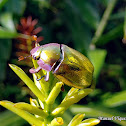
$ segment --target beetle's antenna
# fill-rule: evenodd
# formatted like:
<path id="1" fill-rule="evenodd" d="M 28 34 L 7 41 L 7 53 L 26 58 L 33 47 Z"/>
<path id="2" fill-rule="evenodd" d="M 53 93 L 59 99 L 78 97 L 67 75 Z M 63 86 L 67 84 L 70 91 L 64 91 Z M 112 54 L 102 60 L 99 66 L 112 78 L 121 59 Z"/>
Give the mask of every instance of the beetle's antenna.
<path id="1" fill-rule="evenodd" d="M 24 60 L 25 59 L 29 57 L 31 57 L 31 55 L 24 57 L 22 56 L 18 57 L 18 61 Z"/>
<path id="2" fill-rule="evenodd" d="M 35 42 L 35 47 L 39 46 L 37 39 L 37 36 L 35 35 L 32 36 L 32 41 Z"/>
<path id="3" fill-rule="evenodd" d="M 35 35 L 33 35 L 32 38 L 33 41 L 37 42 L 37 36 Z"/>

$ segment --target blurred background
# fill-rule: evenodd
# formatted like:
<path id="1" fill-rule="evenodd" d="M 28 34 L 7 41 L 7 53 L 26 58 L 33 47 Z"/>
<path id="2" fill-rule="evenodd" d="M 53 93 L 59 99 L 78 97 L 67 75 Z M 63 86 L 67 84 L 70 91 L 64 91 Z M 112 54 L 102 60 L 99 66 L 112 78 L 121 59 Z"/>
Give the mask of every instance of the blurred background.
<path id="1" fill-rule="evenodd" d="M 24 60 L 19 62 L 18 59 L 19 56 L 25 56 L 29 55 L 29 51 L 32 49 L 34 44 L 26 39 L 20 33 L 27 35 L 37 35 L 40 45 L 53 42 L 62 43 L 67 45 L 79 51 L 85 55 L 91 60 L 95 67 L 94 76 L 96 80 L 96 89 L 90 95 L 83 99 L 77 104 L 72 106 L 64 115 L 64 119 L 67 124 L 75 114 L 80 113 L 85 113 L 87 118 L 93 117 L 97 118 L 101 116 L 104 117 L 110 117 L 115 116 L 126 117 L 126 62 L 125 64 L 126 58 L 126 11 L 125 7 L 126 3 L 126 0 L 0 0 L 0 100 L 9 100 L 13 102 L 17 102 L 21 101 L 28 102 L 30 97 L 35 97 L 29 89 L 25 85 L 13 72 L 9 67 L 7 63 L 12 63 L 17 65 L 23 69 L 31 78 L 32 76 L 28 71 L 32 66 L 31 59 Z M 30 126 L 27 122 L 18 116 L 0 106 L 0 126 Z M 119 126 L 121 125 L 126 126 L 126 121 L 120 121 L 115 119 L 111 121 L 104 120 L 100 122 L 99 126 L 105 126 L 103 125 L 112 126 Z M 70 88 L 71 87 L 65 86 L 65 91 L 61 93 L 57 100 L 57 104 L 61 102 L 62 99 Z"/>

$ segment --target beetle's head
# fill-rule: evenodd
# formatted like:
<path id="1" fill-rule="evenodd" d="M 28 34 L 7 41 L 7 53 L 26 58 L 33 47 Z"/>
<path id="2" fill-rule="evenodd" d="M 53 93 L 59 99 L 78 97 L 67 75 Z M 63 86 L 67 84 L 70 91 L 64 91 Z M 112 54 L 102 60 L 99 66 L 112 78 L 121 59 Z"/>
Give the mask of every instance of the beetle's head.
<path id="1" fill-rule="evenodd" d="M 31 55 L 34 60 L 39 60 L 41 52 L 41 47 L 39 46 L 34 48 L 30 51 L 30 53 Z"/>
<path id="2" fill-rule="evenodd" d="M 26 56 L 27 57 L 20 56 L 18 59 L 18 61 L 20 61 L 32 56 L 33 59 L 35 60 L 39 60 L 41 52 L 41 47 L 39 46 L 34 48 L 30 51 L 30 55 Z"/>

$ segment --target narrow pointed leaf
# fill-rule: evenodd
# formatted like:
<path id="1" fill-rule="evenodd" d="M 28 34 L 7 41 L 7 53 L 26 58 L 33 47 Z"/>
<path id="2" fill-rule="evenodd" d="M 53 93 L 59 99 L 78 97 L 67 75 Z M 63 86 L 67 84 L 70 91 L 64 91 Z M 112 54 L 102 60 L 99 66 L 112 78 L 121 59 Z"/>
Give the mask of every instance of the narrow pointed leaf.
<path id="1" fill-rule="evenodd" d="M 100 120 L 99 119 L 91 118 L 89 119 L 85 119 L 87 120 L 82 121 L 82 125 L 84 123 L 89 123 L 89 126 L 93 126 L 99 124 L 100 122 Z"/>
<path id="2" fill-rule="evenodd" d="M 7 12 L 6 13 L 2 13 L 0 16 L 0 19 L 2 26 L 9 30 L 9 31 L 16 32 L 16 31 L 12 17 L 12 14 Z"/>
<path id="3" fill-rule="evenodd" d="M 14 104 L 14 107 L 27 111 L 30 113 L 37 115 L 38 115 L 44 118 L 48 116 L 48 114 L 41 109 L 37 107 L 31 105 L 27 103 L 22 102 Z"/>
<path id="4" fill-rule="evenodd" d="M 62 102 L 66 100 L 67 98 L 72 96 L 73 94 L 77 93 L 79 89 L 75 88 L 72 87 L 69 91 L 65 97 Z"/>
<path id="5" fill-rule="evenodd" d="M 126 96 L 125 98 L 126 94 L 126 90 L 125 90 L 123 91 L 122 91 L 115 93 L 111 95 L 109 95 L 109 97 L 103 100 L 103 104 L 108 107 L 115 107 L 119 106 L 124 105 L 126 104 Z"/>
<path id="6" fill-rule="evenodd" d="M 59 114 L 63 114 L 65 110 L 69 108 L 72 104 L 76 103 L 86 96 L 94 90 L 90 89 L 86 88 L 88 89 L 85 89 L 78 91 L 79 92 L 75 94 L 69 98 L 68 98 L 62 102 L 59 106 L 52 111 L 52 115 L 54 115 L 54 116 Z"/>
<path id="7" fill-rule="evenodd" d="M 33 74 L 33 76 L 34 82 L 38 89 L 44 94 L 44 92 L 41 85 L 39 81 L 35 80 L 37 79 L 37 75 L 35 74 Z"/>
<path id="8" fill-rule="evenodd" d="M 22 125 L 27 124 L 26 120 L 25 122 L 24 119 L 12 112 L 8 110 L 5 111 L 0 113 L 0 124 L 2 124 L 2 126 L 18 126 L 16 125 L 20 123 L 20 126 L 24 126 Z"/>
<path id="9" fill-rule="evenodd" d="M 69 126 L 75 126 L 80 123 L 83 119 L 85 115 L 86 114 L 78 114 L 75 116 L 74 117 L 70 122 L 68 125 Z"/>
<path id="10" fill-rule="evenodd" d="M 107 54 L 107 51 L 102 49 L 97 49 L 93 50 L 90 50 L 88 53 L 88 55 L 93 64 L 95 69 L 94 72 L 94 77 L 97 79 L 104 64 L 105 59 Z"/>
<path id="11" fill-rule="evenodd" d="M 63 84 L 62 82 L 57 82 L 56 84 L 51 91 L 46 101 L 47 104 L 53 104 L 54 103 L 56 98 L 60 92 L 61 90 L 61 88 Z"/>
<path id="12" fill-rule="evenodd" d="M 7 38 L 5 39 L 10 38 L 15 38 L 19 35 L 18 34 L 17 32 L 13 32 L 8 30 L 1 27 L 0 28 L 0 38 Z"/>
<path id="13" fill-rule="evenodd" d="M 103 46 L 108 43 L 112 41 L 113 40 L 118 39 L 116 38 L 122 37 L 123 33 L 123 24 L 124 23 L 120 24 L 115 27 L 111 30 L 107 32 L 107 33 L 102 35 L 99 39 L 96 44 L 96 46 Z M 126 43 L 124 42 L 126 40 L 125 39 L 122 40 L 124 40 L 123 42 Z M 125 37 L 126 39 L 126 36 Z"/>
<path id="14" fill-rule="evenodd" d="M 94 36 L 92 40 L 92 44 L 96 44 L 99 38 L 101 37 L 106 25 L 107 25 L 108 20 L 114 8 L 117 1 L 118 0 L 111 0 L 108 4 L 106 10 L 105 10 L 102 18 L 98 26 Z"/>
<path id="15" fill-rule="evenodd" d="M 41 86 L 41 91 L 44 92 L 44 93 L 47 97 L 47 94 L 46 93 L 49 87 L 49 83 L 47 82 L 43 79 L 39 80 L 39 82 Z M 41 78 L 44 74 L 44 72 L 45 71 L 41 70 L 37 73 L 35 74 L 37 74 L 37 78 Z M 35 70 L 38 66 L 37 61 L 32 58 L 33 66 L 34 64 Z M 34 81 L 37 85 L 38 82 L 35 81 L 37 81 L 34 74 L 33 75 Z"/>
<path id="16" fill-rule="evenodd" d="M 14 108 L 14 103 L 13 103 L 9 101 L 0 101 L 0 105 L 1 105 L 6 108 L 10 110 L 23 118 L 27 121 L 32 125 L 34 125 L 38 126 L 42 125 L 42 121 L 38 119 L 29 113 L 20 109 L 19 109 L 15 107 Z"/>
<path id="17" fill-rule="evenodd" d="M 34 83 L 25 73 L 22 69 L 13 64 L 9 64 L 9 65 L 14 72 L 20 77 L 23 82 L 24 80 L 24 82 L 31 90 L 40 100 L 44 101 L 45 95 L 44 97 L 44 93 L 43 95 L 42 92 L 38 89 Z"/>

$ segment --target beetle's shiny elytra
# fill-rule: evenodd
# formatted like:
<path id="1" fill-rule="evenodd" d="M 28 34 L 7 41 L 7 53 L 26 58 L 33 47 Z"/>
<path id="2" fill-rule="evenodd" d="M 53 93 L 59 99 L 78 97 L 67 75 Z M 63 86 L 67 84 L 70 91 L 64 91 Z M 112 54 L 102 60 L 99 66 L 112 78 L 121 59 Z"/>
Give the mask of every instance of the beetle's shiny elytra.
<path id="1" fill-rule="evenodd" d="M 84 55 L 77 51 L 63 44 L 51 43 L 49 44 L 48 44 L 36 47 L 32 49 L 30 53 L 33 58 L 33 59 L 38 60 L 37 62 L 39 66 L 37 69 L 30 69 L 30 73 L 35 73 L 41 70 L 42 69 L 47 71 L 47 73 L 45 76 L 45 81 L 48 81 L 49 77 L 49 72 L 52 71 L 55 76 L 61 81 L 65 83 L 67 85 L 81 89 L 87 87 L 91 85 L 93 77 L 93 74 L 94 68 L 92 64 Z"/>

